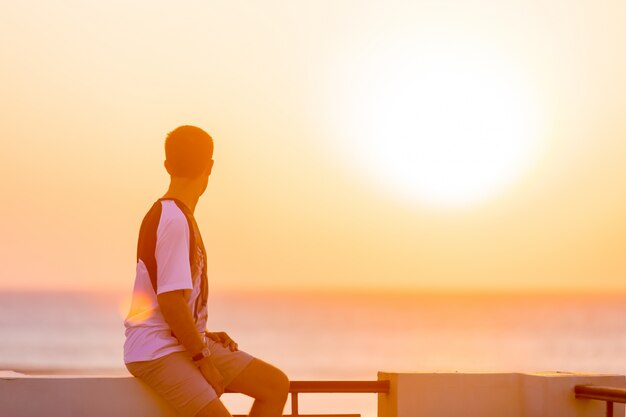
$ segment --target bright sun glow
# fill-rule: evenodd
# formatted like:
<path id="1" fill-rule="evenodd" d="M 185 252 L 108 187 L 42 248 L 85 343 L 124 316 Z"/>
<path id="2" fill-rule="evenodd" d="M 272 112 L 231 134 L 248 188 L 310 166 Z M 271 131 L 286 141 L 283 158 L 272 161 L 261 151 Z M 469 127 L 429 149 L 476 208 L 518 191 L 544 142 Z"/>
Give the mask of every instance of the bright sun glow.
<path id="1" fill-rule="evenodd" d="M 440 206 L 460 206 L 483 201 L 510 184 L 530 168 L 538 153 L 538 101 L 533 96 L 527 82 L 514 70 L 514 66 L 486 53 L 475 45 L 448 41 L 417 44 L 398 44 L 368 51 L 366 57 L 357 59 L 347 66 L 349 74 L 334 87 L 334 105 L 331 109 L 344 153 L 358 167 L 357 172 L 366 172 L 368 179 L 387 189 L 429 205 Z"/>

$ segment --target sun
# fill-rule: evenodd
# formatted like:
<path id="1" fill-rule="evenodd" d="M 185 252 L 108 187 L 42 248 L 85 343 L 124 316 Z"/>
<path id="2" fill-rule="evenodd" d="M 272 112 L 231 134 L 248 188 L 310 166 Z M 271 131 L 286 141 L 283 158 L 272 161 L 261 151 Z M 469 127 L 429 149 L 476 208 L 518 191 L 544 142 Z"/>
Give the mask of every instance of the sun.
<path id="1" fill-rule="evenodd" d="M 474 44 L 448 40 L 444 42 L 398 43 L 369 49 L 368 53 L 344 65 L 344 78 L 338 77 L 333 88 L 333 99 L 330 107 L 339 153 L 357 175 L 380 188 L 427 205 L 442 207 L 466 206 L 489 199 L 521 177 L 535 162 L 539 153 L 540 111 L 530 83 L 522 77 L 519 70 L 496 54 Z"/>

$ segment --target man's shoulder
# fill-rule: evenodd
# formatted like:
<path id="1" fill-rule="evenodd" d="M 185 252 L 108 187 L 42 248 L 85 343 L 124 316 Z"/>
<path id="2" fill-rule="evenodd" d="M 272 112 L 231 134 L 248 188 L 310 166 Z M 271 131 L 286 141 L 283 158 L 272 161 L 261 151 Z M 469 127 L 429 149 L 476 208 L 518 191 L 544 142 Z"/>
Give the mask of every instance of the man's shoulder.
<path id="1" fill-rule="evenodd" d="M 175 201 L 171 200 L 161 200 L 157 202 L 161 204 L 160 214 L 160 218 L 161 222 L 164 222 L 178 224 L 187 224 L 188 220 L 187 216 L 184 212 L 178 205 Z"/>
<path id="2" fill-rule="evenodd" d="M 186 219 L 186 216 L 183 210 L 177 205 L 175 201 L 171 200 L 163 199 L 159 199 L 154 203 L 146 213 L 144 217 L 144 222 L 152 220 L 170 219 L 174 219 L 179 218 Z"/>
<path id="3" fill-rule="evenodd" d="M 140 229 L 140 235 L 146 233 L 151 235 L 156 234 L 157 230 L 164 227 L 178 229 L 188 228 L 188 221 L 182 210 L 171 200 L 157 200 L 146 213 L 142 221 Z"/>

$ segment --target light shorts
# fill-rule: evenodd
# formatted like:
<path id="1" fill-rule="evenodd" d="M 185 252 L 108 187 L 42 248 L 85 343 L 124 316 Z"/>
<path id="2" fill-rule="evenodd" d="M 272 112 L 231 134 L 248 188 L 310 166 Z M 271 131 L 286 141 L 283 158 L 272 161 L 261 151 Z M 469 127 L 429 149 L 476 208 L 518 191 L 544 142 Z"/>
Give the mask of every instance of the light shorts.
<path id="1" fill-rule="evenodd" d="M 187 352 L 175 352 L 150 361 L 139 361 L 127 363 L 126 366 L 130 373 L 141 380 L 149 386 L 174 407 L 181 416 L 188 417 L 193 417 L 210 402 L 218 397 L 214 389 L 206 380 Z M 241 350 L 232 352 L 220 343 L 208 339 L 207 345 L 211 353 L 211 360 L 223 377 L 225 389 L 242 370 L 255 358 L 251 355 Z"/>

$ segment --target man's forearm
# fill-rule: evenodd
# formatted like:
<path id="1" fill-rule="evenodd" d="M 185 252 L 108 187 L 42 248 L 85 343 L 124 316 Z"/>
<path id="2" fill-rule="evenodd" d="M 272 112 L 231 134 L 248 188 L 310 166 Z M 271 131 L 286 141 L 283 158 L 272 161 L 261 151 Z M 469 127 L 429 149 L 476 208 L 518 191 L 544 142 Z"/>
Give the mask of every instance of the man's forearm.
<path id="1" fill-rule="evenodd" d="M 178 290 L 159 294 L 157 297 L 160 309 L 166 321 L 175 335 L 188 352 L 192 355 L 199 353 L 204 347 L 204 339 L 197 329 L 188 305 L 184 297 L 183 290 Z"/>

